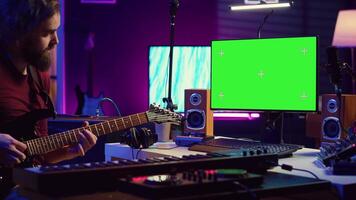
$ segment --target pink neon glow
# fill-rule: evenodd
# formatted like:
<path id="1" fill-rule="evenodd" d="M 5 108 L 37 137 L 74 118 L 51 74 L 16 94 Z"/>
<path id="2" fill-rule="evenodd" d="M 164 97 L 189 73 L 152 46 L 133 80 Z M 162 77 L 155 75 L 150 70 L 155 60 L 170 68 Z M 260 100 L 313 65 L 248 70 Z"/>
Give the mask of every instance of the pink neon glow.
<path id="1" fill-rule="evenodd" d="M 63 57 L 62 75 L 63 78 L 62 79 L 63 83 L 62 84 L 63 91 L 62 102 L 63 107 L 62 110 L 63 113 L 67 113 L 66 100 L 66 81 L 66 69 L 65 62 L 66 64 L 65 53 L 65 41 L 64 32 L 64 28 L 62 30 L 63 32 L 63 50 L 62 49 Z M 65 1 L 63 0 L 62 3 L 63 7 L 62 5 L 62 24 L 63 28 L 65 25 Z"/>
<path id="2" fill-rule="evenodd" d="M 116 2 L 116 0 L 81 0 L 81 3 L 86 4 L 90 3 L 91 5 L 91 3 L 94 4 L 115 4 Z"/>
<path id="3" fill-rule="evenodd" d="M 250 120 L 256 119 L 260 117 L 260 114 L 258 113 L 248 113 L 230 112 L 215 112 L 214 114 L 213 112 L 214 119 L 221 120 L 232 120 L 236 119 L 245 120 L 245 119 Z M 181 114 L 184 116 L 184 113 Z"/>
<path id="4" fill-rule="evenodd" d="M 260 114 L 258 113 L 235 113 L 224 112 L 220 113 L 214 113 L 214 117 L 232 118 L 249 118 L 247 119 L 255 118 L 259 118 L 260 116 Z"/>
<path id="5" fill-rule="evenodd" d="M 250 116 L 250 114 L 248 113 L 214 113 L 214 117 L 227 117 L 242 118 L 249 118 Z"/>
<path id="6" fill-rule="evenodd" d="M 251 113 L 250 116 L 252 118 L 259 118 L 260 116 L 260 114 L 258 113 Z"/>

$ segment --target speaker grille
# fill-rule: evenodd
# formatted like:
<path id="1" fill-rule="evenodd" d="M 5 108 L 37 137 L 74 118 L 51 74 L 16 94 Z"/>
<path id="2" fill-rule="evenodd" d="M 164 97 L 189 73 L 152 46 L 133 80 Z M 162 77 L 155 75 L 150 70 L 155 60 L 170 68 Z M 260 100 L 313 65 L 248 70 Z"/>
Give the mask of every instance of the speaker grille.
<path id="1" fill-rule="evenodd" d="M 339 139 L 341 136 L 341 127 L 339 119 L 335 117 L 328 117 L 323 120 L 322 127 L 323 138 L 325 139 L 334 140 Z"/>
<path id="2" fill-rule="evenodd" d="M 187 111 L 187 115 L 186 117 L 187 121 L 186 124 L 187 128 L 189 128 L 193 130 L 199 130 L 205 128 L 205 112 L 204 110 L 192 109 Z"/>

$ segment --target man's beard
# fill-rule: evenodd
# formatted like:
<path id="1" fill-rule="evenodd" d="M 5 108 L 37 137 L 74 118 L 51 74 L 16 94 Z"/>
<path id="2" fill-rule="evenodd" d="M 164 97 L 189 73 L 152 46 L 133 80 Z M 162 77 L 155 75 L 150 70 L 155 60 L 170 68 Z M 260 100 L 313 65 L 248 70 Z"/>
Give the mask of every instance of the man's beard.
<path id="1" fill-rule="evenodd" d="M 49 51 L 47 50 L 43 52 L 36 57 L 34 57 L 33 61 L 30 62 L 30 64 L 34 66 L 38 70 L 43 72 L 48 71 L 51 65 L 51 56 Z"/>
<path id="2" fill-rule="evenodd" d="M 49 70 L 51 63 L 51 55 L 49 49 L 38 51 L 35 50 L 34 45 L 31 45 L 31 42 L 26 42 L 26 43 L 23 48 L 23 55 L 27 61 L 31 65 L 40 71 L 44 72 Z"/>

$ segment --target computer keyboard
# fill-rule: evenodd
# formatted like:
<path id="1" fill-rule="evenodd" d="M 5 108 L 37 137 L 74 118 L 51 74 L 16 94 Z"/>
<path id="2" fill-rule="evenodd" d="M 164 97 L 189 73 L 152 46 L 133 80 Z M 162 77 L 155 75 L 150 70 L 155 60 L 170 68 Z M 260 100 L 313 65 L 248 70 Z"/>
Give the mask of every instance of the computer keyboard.
<path id="1" fill-rule="evenodd" d="M 220 138 L 213 139 L 207 140 L 189 147 L 189 150 L 196 151 L 208 152 L 213 153 L 230 153 L 236 151 L 240 152 L 243 154 L 251 154 L 249 155 L 258 154 L 277 154 L 279 158 L 291 156 L 293 152 L 294 152 L 304 147 L 300 145 L 288 144 L 276 144 L 264 143 L 256 141 L 244 140 L 236 139 Z"/>

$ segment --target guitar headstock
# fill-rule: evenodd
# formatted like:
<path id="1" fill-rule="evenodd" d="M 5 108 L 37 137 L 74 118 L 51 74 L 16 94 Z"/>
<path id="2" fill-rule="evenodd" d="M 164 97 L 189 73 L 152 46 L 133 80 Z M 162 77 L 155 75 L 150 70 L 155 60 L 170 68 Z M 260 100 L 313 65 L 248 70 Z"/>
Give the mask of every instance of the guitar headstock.
<path id="1" fill-rule="evenodd" d="M 170 122 L 177 125 L 180 125 L 182 120 L 182 116 L 180 114 L 170 111 L 166 109 L 160 108 L 161 107 L 155 104 L 151 104 L 149 110 L 147 111 L 148 121 L 158 123 Z"/>

